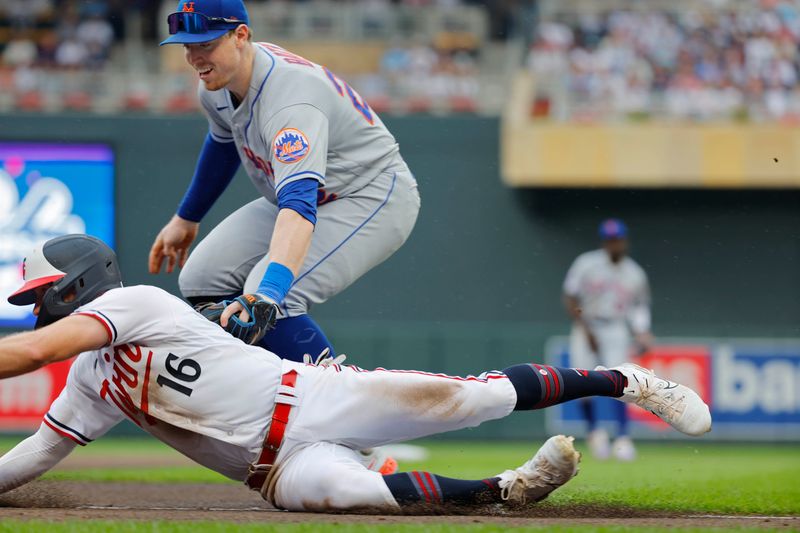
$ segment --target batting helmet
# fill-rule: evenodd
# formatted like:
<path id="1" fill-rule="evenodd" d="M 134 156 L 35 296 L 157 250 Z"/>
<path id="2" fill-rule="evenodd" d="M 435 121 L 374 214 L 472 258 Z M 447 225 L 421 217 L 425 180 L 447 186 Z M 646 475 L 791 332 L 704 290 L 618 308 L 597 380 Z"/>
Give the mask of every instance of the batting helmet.
<path id="1" fill-rule="evenodd" d="M 23 261 L 23 271 L 24 285 L 8 298 L 9 303 L 16 305 L 29 305 L 35 302 L 35 289 L 50 283 L 54 284 L 45 292 L 35 328 L 40 328 L 67 316 L 79 307 L 93 300 L 105 291 L 122 286 L 121 276 L 116 255 L 113 250 L 100 240 L 91 236 L 80 234 L 70 234 L 51 239 L 34 249 Z M 67 302 L 65 296 L 73 293 L 75 298 Z"/>

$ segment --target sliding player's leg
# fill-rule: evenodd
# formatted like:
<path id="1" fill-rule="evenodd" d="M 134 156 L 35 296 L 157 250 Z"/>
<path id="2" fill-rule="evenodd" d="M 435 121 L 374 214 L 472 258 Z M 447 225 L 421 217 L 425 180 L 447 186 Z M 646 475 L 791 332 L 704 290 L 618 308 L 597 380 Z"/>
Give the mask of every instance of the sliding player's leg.
<path id="1" fill-rule="evenodd" d="M 322 512 L 359 509 L 383 512 L 450 508 L 495 503 L 525 504 L 539 501 L 576 475 L 580 455 L 573 448 L 571 438 L 560 435 L 549 439 L 531 459 L 519 468 L 508 470 L 484 479 L 474 480 L 455 479 L 421 471 L 406 472 L 383 476 L 365 468 L 356 451 L 341 445 L 330 443 L 317 443 L 297 447 L 286 460 L 281 462 L 271 484 L 264 497 L 278 508 L 299 511 Z"/>

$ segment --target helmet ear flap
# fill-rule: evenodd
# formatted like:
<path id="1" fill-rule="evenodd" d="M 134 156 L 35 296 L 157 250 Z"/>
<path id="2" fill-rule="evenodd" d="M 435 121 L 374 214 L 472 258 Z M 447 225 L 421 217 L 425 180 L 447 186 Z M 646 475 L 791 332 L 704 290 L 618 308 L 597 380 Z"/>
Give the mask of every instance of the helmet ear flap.
<path id="1" fill-rule="evenodd" d="M 45 292 L 34 329 L 46 326 L 58 320 L 67 316 L 85 302 L 79 302 L 77 297 L 69 303 L 64 300 L 65 296 L 71 292 L 78 293 L 74 288 L 77 282 L 70 279 L 70 276 L 66 276 L 55 283 Z"/>

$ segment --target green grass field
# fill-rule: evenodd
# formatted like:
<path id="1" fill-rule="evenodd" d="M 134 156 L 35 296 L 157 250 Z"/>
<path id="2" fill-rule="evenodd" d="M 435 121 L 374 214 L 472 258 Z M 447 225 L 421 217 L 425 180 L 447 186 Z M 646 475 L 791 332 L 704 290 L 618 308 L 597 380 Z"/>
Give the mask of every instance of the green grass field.
<path id="1" fill-rule="evenodd" d="M 800 516 L 800 447 L 796 445 L 730 445 L 681 441 L 671 443 L 639 444 L 639 460 L 632 463 L 600 462 L 584 455 L 579 476 L 550 497 L 547 504 L 556 508 L 562 517 L 572 506 L 599 504 L 645 510 L 673 511 L 677 513 Z M 430 452 L 430 459 L 419 463 L 402 463 L 403 470 L 427 470 L 451 477 L 481 478 L 520 464 L 530 457 L 539 443 L 482 443 L 437 441 L 424 443 Z M 45 475 L 45 479 L 166 483 L 194 482 L 231 483 L 224 478 L 198 466 L 162 468 L 110 468 L 54 471 Z M 163 456 L 176 453 L 154 440 L 122 440 L 108 439 L 77 450 L 75 455 L 122 459 L 130 455 Z M 131 531 L 144 526 L 146 531 L 218 531 L 238 531 L 239 525 L 220 523 L 189 525 L 178 523 L 152 522 L 148 523 L 116 523 L 114 531 Z M 377 526 L 358 524 L 339 525 L 265 524 L 259 531 L 347 531 L 383 531 Z M 384 531 L 499 531 L 499 526 L 466 526 L 394 525 Z M 68 522 L 60 525 L 25 523 L 32 531 L 107 531 L 102 523 Z M 625 531 L 629 530 L 628 529 L 562 528 L 557 531 Z M 8 449 L 15 443 L 7 439 L 0 439 L 0 448 Z M 0 531 L 19 530 L 6 528 L 21 524 L 3 522 Z M 586 451 L 580 442 L 577 448 Z"/>

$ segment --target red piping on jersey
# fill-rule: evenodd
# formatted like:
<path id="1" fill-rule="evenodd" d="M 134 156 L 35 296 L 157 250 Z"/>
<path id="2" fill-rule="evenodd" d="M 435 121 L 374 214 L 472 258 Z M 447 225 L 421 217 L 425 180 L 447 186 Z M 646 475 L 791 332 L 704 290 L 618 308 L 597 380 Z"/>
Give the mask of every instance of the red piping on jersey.
<path id="1" fill-rule="evenodd" d="M 83 312 L 78 313 L 74 313 L 74 315 L 79 316 L 77 315 L 90 317 L 96 320 L 102 324 L 106 331 L 108 336 L 108 344 L 111 344 L 113 340 L 112 332 L 109 326 L 103 319 L 96 315 L 89 313 Z"/>
<path id="2" fill-rule="evenodd" d="M 45 424 L 51 429 L 60 435 L 64 437 L 68 438 L 73 441 L 79 445 L 84 446 L 87 444 L 82 442 L 75 437 L 68 433 L 58 428 L 54 425 L 50 423 L 47 419 L 43 419 L 44 424 Z"/>
<path id="3" fill-rule="evenodd" d="M 485 382 L 492 379 L 509 379 L 506 375 L 499 372 L 495 374 L 489 374 L 483 378 L 481 378 L 474 376 L 463 377 L 457 376 L 450 376 L 445 374 L 420 371 L 406 370 L 390 370 L 380 367 L 373 370 L 372 372 L 385 372 L 409 374 L 415 374 L 441 378 L 462 381 L 474 381 Z"/>

